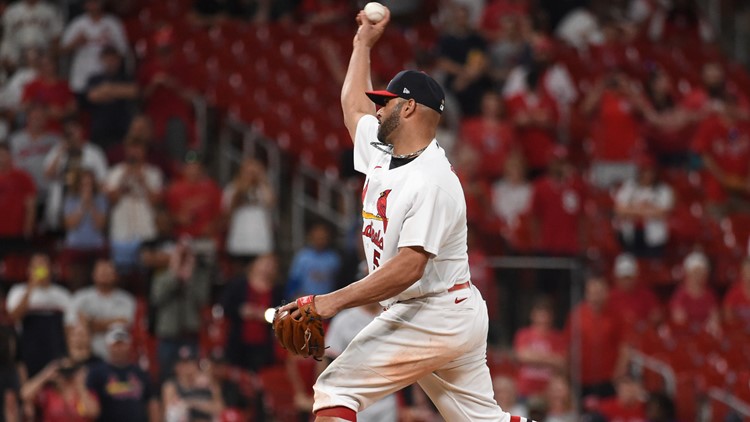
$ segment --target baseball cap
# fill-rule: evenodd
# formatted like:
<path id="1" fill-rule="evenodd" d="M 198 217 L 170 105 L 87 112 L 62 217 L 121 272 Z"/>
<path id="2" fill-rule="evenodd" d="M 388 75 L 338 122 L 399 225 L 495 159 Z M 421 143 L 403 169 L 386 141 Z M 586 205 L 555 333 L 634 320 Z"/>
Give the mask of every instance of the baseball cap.
<path id="1" fill-rule="evenodd" d="M 130 342 L 131 338 L 130 334 L 126 327 L 118 324 L 111 327 L 107 332 L 105 336 L 105 341 L 107 345 L 111 345 L 117 342 Z"/>
<path id="2" fill-rule="evenodd" d="M 422 104 L 442 114 L 445 103 L 445 98 L 444 91 L 436 81 L 424 72 L 412 70 L 405 70 L 398 73 L 389 83 L 385 90 L 367 91 L 366 94 L 376 105 L 384 106 L 387 100 L 394 98 L 414 99 L 417 103 Z"/>
<path id="3" fill-rule="evenodd" d="M 638 270 L 638 266 L 637 262 L 633 256 L 629 254 L 621 254 L 616 257 L 614 268 L 614 276 L 619 278 L 620 277 L 633 277 L 637 275 Z"/>

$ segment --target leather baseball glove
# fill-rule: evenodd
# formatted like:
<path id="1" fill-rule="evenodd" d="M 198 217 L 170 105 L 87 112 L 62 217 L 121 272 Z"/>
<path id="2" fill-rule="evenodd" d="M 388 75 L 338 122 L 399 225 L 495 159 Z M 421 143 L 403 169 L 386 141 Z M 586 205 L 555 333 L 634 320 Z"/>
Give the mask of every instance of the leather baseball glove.
<path id="1" fill-rule="evenodd" d="M 317 360 L 323 357 L 325 348 L 325 335 L 320 315 L 316 311 L 314 305 L 314 295 L 302 297 L 296 300 L 297 309 L 288 311 L 276 311 L 273 322 L 273 330 L 280 344 L 289 352 L 306 358 L 311 356 Z"/>

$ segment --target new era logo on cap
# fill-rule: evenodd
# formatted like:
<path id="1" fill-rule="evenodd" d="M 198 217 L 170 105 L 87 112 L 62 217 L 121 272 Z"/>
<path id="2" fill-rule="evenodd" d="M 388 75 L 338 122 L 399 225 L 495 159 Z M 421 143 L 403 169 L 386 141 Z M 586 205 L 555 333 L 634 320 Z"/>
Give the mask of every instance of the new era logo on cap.
<path id="1" fill-rule="evenodd" d="M 376 104 L 384 106 L 387 99 L 396 98 L 413 99 L 418 103 L 426 106 L 441 114 L 444 109 L 444 104 L 445 96 L 443 90 L 437 82 L 427 74 L 423 72 L 412 70 L 405 70 L 398 73 L 390 82 L 385 90 L 366 92 L 367 96 Z"/>

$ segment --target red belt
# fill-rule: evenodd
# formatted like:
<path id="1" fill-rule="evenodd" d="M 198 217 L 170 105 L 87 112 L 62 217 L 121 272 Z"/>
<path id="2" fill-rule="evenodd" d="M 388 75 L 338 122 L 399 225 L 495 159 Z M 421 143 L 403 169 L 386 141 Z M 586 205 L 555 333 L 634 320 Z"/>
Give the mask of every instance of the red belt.
<path id="1" fill-rule="evenodd" d="M 447 290 L 449 292 L 453 292 L 459 290 L 465 289 L 470 287 L 471 285 L 470 281 L 467 281 L 467 282 L 456 284 Z"/>

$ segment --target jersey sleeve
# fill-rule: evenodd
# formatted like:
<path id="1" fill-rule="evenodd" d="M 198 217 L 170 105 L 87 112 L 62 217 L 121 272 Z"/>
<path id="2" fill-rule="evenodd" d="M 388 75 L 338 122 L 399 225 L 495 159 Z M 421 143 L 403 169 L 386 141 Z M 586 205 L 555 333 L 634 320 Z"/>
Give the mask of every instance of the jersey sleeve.
<path id="1" fill-rule="evenodd" d="M 429 184 L 416 190 L 415 200 L 406 214 L 401 231 L 398 247 L 420 246 L 433 255 L 437 255 L 449 232 L 456 222 L 456 215 L 457 205 L 447 193 L 434 184 Z"/>
<path id="2" fill-rule="evenodd" d="M 354 167 L 356 171 L 365 174 L 368 169 L 373 156 L 378 151 L 369 144 L 377 141 L 378 121 L 376 117 L 372 115 L 363 115 L 360 119 L 357 125 L 354 142 Z"/>

